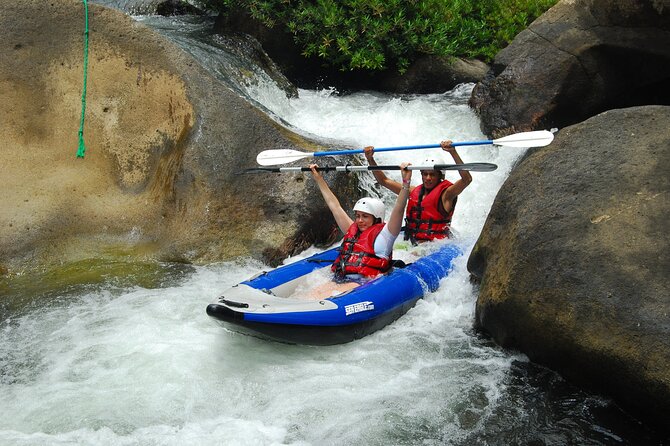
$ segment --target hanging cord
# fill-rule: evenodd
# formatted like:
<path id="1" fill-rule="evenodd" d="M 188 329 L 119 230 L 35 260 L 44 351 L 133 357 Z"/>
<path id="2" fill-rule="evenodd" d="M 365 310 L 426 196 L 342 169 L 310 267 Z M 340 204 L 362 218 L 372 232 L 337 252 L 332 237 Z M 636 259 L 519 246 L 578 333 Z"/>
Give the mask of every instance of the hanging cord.
<path id="1" fill-rule="evenodd" d="M 83 158 L 85 153 L 84 137 L 83 137 L 85 117 L 87 80 L 88 58 L 89 30 L 88 23 L 88 11 L 87 0 L 82 0 L 84 5 L 85 15 L 84 47 L 84 64 L 83 85 L 81 102 L 82 106 L 79 131 L 78 132 L 78 138 L 79 142 L 77 154 L 77 158 Z"/>

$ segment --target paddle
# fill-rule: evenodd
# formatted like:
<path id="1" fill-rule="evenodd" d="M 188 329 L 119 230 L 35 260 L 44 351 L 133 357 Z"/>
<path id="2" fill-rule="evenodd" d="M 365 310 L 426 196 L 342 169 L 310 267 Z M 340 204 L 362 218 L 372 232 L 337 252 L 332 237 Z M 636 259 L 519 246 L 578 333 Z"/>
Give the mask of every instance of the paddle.
<path id="1" fill-rule="evenodd" d="M 464 164 L 437 164 L 430 166 L 408 166 L 407 170 L 463 170 L 481 172 L 489 172 L 497 169 L 497 165 L 490 163 L 466 163 Z M 317 171 L 357 172 L 383 170 L 383 171 L 400 170 L 400 166 L 396 165 L 360 166 L 345 165 L 343 166 L 331 166 L 317 167 Z M 258 173 L 273 172 L 278 173 L 301 172 L 308 172 L 312 169 L 308 167 L 258 167 L 245 169 L 244 173 Z"/>
<path id="2" fill-rule="evenodd" d="M 465 142 L 455 142 L 451 144 L 454 146 L 467 146 L 491 144 L 508 147 L 542 147 L 549 144 L 553 141 L 554 135 L 550 132 L 545 130 L 543 131 L 536 131 L 519 133 L 493 140 L 489 140 Z M 345 150 L 339 151 L 307 152 L 303 152 L 287 149 L 275 149 L 273 150 L 266 150 L 259 153 L 256 160 L 259 165 L 268 166 L 293 162 L 308 157 L 330 156 L 347 155 L 364 153 L 364 149 Z M 397 147 L 375 148 L 375 152 L 395 151 L 434 148 L 440 147 L 440 144 L 429 144 L 427 145 L 403 146 Z"/>

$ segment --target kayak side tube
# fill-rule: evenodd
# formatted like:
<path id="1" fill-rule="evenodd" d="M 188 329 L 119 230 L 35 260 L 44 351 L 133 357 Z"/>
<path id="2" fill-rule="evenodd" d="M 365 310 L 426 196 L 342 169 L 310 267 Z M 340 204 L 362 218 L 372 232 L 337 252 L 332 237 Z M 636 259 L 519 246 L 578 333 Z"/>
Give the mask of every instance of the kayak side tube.
<path id="1" fill-rule="evenodd" d="M 274 291 L 316 269 L 329 266 L 330 262 L 324 261 L 317 265 L 322 260 L 334 259 L 337 254 L 336 250 L 330 250 L 243 282 L 228 290 L 207 308 L 207 314 L 221 321 L 232 330 L 282 342 L 313 345 L 329 345 L 345 343 L 361 338 L 382 328 L 406 313 L 425 293 L 437 290 L 440 280 L 448 274 L 452 267 L 453 260 L 462 253 L 456 245 L 446 244 L 437 251 L 401 269 L 397 268 L 390 273 L 364 284 L 345 294 L 321 300 L 290 299 L 273 295 Z"/>

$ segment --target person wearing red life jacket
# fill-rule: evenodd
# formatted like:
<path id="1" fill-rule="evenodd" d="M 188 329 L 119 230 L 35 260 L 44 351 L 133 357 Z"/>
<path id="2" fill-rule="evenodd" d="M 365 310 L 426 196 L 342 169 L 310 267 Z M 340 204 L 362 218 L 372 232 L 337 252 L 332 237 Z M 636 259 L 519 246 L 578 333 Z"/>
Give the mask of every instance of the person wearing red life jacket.
<path id="1" fill-rule="evenodd" d="M 409 187 L 412 171 L 404 169 L 409 163 L 402 163 L 401 170 L 404 185 L 398 192 L 398 196 L 388 221 L 384 223 L 385 207 L 382 201 L 376 198 L 366 197 L 359 200 L 354 207 L 354 220 L 348 215 L 321 175 L 316 169 L 316 164 L 309 165 L 318 187 L 340 230 L 345 234 L 341 247 L 340 253 L 330 269 L 334 272 L 334 282 L 311 293 L 313 297 L 322 298 L 342 293 L 358 286 L 365 281 L 390 270 L 393 244 L 401 230 L 404 209 L 409 195 Z"/>
<path id="2" fill-rule="evenodd" d="M 454 184 L 445 179 L 442 171 L 422 170 L 422 185 L 411 188 L 406 216 L 405 237 L 414 243 L 446 238 L 451 235 L 450 226 L 458 195 L 473 181 L 469 171 L 459 170 L 460 178 Z M 389 178 L 381 171 L 373 171 L 375 178 L 379 184 L 387 188 L 396 194 L 400 192 L 403 185 Z M 456 164 L 464 164 L 450 140 L 440 142 L 442 149 L 451 155 Z M 365 147 L 365 155 L 370 165 L 377 165 L 373 155 L 374 147 Z M 425 160 L 426 165 L 436 164 L 435 160 Z"/>

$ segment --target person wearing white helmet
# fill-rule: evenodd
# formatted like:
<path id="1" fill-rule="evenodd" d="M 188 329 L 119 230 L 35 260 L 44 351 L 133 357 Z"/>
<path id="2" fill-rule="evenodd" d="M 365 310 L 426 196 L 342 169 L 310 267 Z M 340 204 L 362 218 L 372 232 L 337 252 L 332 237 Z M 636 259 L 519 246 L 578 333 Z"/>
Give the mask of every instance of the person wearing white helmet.
<path id="1" fill-rule="evenodd" d="M 458 195 L 472 182 L 472 177 L 468 171 L 459 169 L 460 179 L 453 183 L 445 179 L 443 172 L 434 170 L 421 170 L 422 185 L 411 188 L 406 215 L 405 238 L 414 243 L 450 237 L 450 226 Z M 400 192 L 405 183 L 401 184 L 389 178 L 381 171 L 372 171 L 378 183 L 396 194 Z M 464 164 L 450 140 L 440 142 L 442 149 L 451 155 L 456 164 Z M 366 147 L 364 152 L 369 165 L 377 165 L 373 155 L 374 147 Z M 436 164 L 435 160 L 427 159 L 424 165 L 432 165 Z"/>
<path id="2" fill-rule="evenodd" d="M 402 221 L 404 210 L 409 194 L 409 186 L 401 188 L 388 220 L 384 223 L 385 207 L 382 201 L 377 198 L 367 197 L 358 200 L 354 207 L 354 220 L 349 216 L 329 187 L 320 173 L 316 170 L 317 164 L 310 165 L 312 174 L 327 205 L 332 213 L 339 228 L 345 234 L 341 248 L 340 253 L 331 268 L 335 275 L 335 281 L 339 282 L 338 286 L 329 287 L 327 295 L 331 295 L 333 291 L 342 292 L 354 288 L 364 281 L 386 272 L 391 268 L 393 243 L 401 231 Z M 404 169 L 410 163 L 402 163 L 401 168 L 403 181 L 409 182 L 413 171 Z"/>

